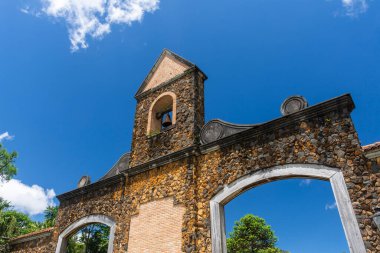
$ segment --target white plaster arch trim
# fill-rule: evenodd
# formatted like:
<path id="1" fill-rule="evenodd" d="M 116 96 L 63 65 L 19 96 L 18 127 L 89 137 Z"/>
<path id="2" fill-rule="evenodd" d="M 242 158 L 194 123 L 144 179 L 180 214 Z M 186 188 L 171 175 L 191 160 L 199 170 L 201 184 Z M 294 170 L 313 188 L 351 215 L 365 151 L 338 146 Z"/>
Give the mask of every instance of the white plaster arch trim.
<path id="1" fill-rule="evenodd" d="M 211 229 L 212 239 L 212 253 L 227 253 L 225 224 L 224 205 L 240 194 L 258 185 L 273 181 L 282 179 L 302 177 L 326 180 L 330 182 L 331 184 L 346 237 L 351 253 L 366 253 L 364 244 L 355 214 L 352 205 L 342 172 L 338 169 L 321 165 L 303 164 L 292 164 L 288 165 L 277 166 L 255 172 L 238 179 L 229 185 L 224 186 L 224 188 L 215 195 L 210 202 Z"/>
<path id="2" fill-rule="evenodd" d="M 159 101 L 162 97 L 169 96 L 171 97 L 173 102 L 172 107 L 172 122 L 173 126 L 176 122 L 176 118 L 177 114 L 176 112 L 177 102 L 177 97 L 175 93 L 169 91 L 161 94 L 154 100 L 150 106 L 148 116 L 147 135 L 149 135 L 152 127 L 152 112 L 153 108 L 157 101 Z"/>
<path id="3" fill-rule="evenodd" d="M 82 218 L 73 223 L 66 228 L 59 236 L 57 246 L 55 253 L 65 253 L 67 242 L 67 238 L 78 230 L 86 225 L 94 223 L 101 223 L 106 225 L 110 227 L 110 232 L 109 237 L 108 248 L 107 253 L 112 253 L 113 251 L 113 244 L 116 226 L 116 222 L 114 220 L 107 216 L 103 215 L 91 215 Z"/>

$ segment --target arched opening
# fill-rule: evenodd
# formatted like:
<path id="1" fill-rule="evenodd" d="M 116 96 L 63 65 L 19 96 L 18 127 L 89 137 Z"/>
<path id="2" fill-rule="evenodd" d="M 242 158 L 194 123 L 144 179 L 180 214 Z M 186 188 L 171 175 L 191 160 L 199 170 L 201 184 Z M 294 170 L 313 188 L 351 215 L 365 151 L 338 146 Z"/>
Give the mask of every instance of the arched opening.
<path id="1" fill-rule="evenodd" d="M 252 252 L 268 252 L 295 253 L 299 252 L 316 253 L 349 253 L 348 245 L 336 205 L 331 185 L 328 181 L 308 178 L 286 178 L 257 186 L 237 196 L 225 205 L 225 212 L 227 247 L 227 251 L 234 253 L 243 251 Z"/>
<path id="2" fill-rule="evenodd" d="M 68 253 L 107 253 L 109 240 L 110 227 L 101 223 L 93 223 L 84 226 L 74 233 L 69 236 L 67 240 L 66 251 Z"/>
<path id="3" fill-rule="evenodd" d="M 155 99 L 151 106 L 149 110 L 148 121 L 147 134 L 148 136 L 157 134 L 169 128 L 174 125 L 175 125 L 176 121 L 176 95 L 172 92 L 165 92 Z"/>
<path id="4" fill-rule="evenodd" d="M 349 248 L 351 253 L 365 253 L 365 249 L 353 208 L 347 190 L 342 173 L 337 169 L 319 165 L 286 165 L 284 166 L 278 166 L 268 169 L 261 170 L 241 178 L 226 186 L 218 193 L 214 197 L 210 202 L 211 220 L 212 244 L 212 252 L 227 253 L 226 240 L 226 232 L 224 206 L 230 201 L 242 193 L 256 186 L 270 182 L 275 180 L 293 178 L 311 178 L 329 181 L 334 195 L 337 207 Z"/>
<path id="5" fill-rule="evenodd" d="M 93 253 L 104 253 L 102 252 L 113 253 L 113 243 L 116 225 L 116 223 L 110 218 L 106 216 L 102 215 L 92 215 L 83 218 L 75 222 L 69 226 L 59 235 L 56 253 L 85 253 L 89 252 Z"/>

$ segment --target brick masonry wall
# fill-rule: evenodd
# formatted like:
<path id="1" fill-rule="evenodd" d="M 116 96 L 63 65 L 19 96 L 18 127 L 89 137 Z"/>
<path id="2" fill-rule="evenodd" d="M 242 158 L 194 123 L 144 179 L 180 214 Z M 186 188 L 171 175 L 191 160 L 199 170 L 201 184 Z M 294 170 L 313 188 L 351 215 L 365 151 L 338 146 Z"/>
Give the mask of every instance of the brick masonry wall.
<path id="1" fill-rule="evenodd" d="M 182 63 L 173 59 L 169 56 L 165 56 L 160 64 L 158 68 L 153 75 L 150 80 L 147 84 L 144 90 L 145 91 L 157 86 L 162 83 L 182 73 L 187 69 L 189 68 L 189 67 Z"/>
<path id="2" fill-rule="evenodd" d="M 143 252 L 150 253 L 161 252 L 174 253 L 181 252 L 182 240 L 181 232 L 183 216 L 185 212 L 185 207 L 178 205 L 173 205 L 173 201 L 172 198 L 166 198 L 161 200 L 157 200 L 144 204 L 140 206 L 139 214 L 131 218 L 129 239 L 128 252 L 131 253 L 139 253 Z"/>

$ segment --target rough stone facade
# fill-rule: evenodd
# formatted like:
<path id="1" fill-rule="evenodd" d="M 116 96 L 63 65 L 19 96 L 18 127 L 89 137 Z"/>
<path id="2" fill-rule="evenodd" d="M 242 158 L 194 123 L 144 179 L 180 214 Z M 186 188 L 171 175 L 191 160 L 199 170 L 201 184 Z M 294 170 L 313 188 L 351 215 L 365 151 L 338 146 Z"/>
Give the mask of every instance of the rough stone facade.
<path id="1" fill-rule="evenodd" d="M 55 244 L 53 243 L 52 236 L 53 229 L 44 229 L 44 230 L 25 235 L 19 237 L 14 240 L 13 241 L 11 245 L 12 249 L 12 252 L 22 253 L 41 252 L 53 252 L 55 247 Z"/>
<path id="2" fill-rule="evenodd" d="M 148 93 L 139 98 L 136 108 L 135 120 L 132 143 L 132 149 L 130 166 L 135 166 L 176 151 L 178 151 L 194 145 L 199 141 L 200 130 L 204 124 L 203 117 L 199 118 L 198 110 L 203 110 L 203 81 L 200 73 L 195 67 L 180 76 L 181 77 L 165 85 L 159 89 L 153 90 L 149 90 Z M 150 106 L 157 96 L 168 91 L 174 92 L 177 96 L 177 115 L 176 124 L 164 131 L 154 136 L 147 136 L 148 116 Z"/>
<path id="3" fill-rule="evenodd" d="M 136 96 L 137 102 L 131 156 L 129 164 L 126 169 L 114 173 L 108 172 L 111 176 L 89 185 L 58 196 L 60 205 L 57 223 L 47 247 L 42 247 L 32 252 L 56 252 L 55 246 L 61 233 L 71 224 L 81 218 L 95 214 L 107 215 L 117 223 L 113 245 L 113 252 L 137 252 L 132 250 L 128 251 L 129 245 L 135 243 L 136 238 L 132 227 L 141 212 L 154 212 L 154 208 L 143 209 L 156 201 L 173 200 L 173 209 L 183 209 L 180 233 L 177 238 L 181 238 L 179 252 L 212 252 L 212 237 L 210 211 L 210 200 L 226 185 L 232 184 L 239 178 L 277 165 L 294 164 L 316 164 L 336 168 L 342 171 L 367 253 L 380 252 L 380 233 L 373 222 L 372 217 L 376 207 L 380 207 L 380 173 L 373 161 L 379 166 L 380 159 L 362 148 L 349 113 L 355 108 L 350 95 L 344 95 L 260 125 L 255 125 L 231 135 L 219 135 L 215 140 L 208 143 L 201 142 L 200 137 L 206 131 L 216 131 L 200 128 L 204 125 L 203 84 L 205 76 L 199 69 L 182 59 L 190 68 L 166 82 L 146 91 L 144 84 Z M 157 96 L 166 91 L 171 91 L 177 94 L 177 123 L 170 129 L 166 130 L 155 136 L 146 136 L 147 115 L 150 104 Z M 19 244 L 15 242 L 13 252 L 26 252 L 27 244 Z M 160 252 L 170 252 L 170 245 L 163 243 Z M 156 222 L 150 223 L 147 219 L 146 224 L 138 224 L 138 227 L 148 227 Z M 145 252 L 156 252 L 154 248 L 147 248 Z M 169 52 L 165 50 L 162 57 Z M 177 60 L 182 60 L 173 54 Z M 220 125 L 219 130 L 224 130 Z"/>
<path id="4" fill-rule="evenodd" d="M 376 208 L 380 209 L 380 142 L 365 146 L 363 148 L 366 159 L 367 157 L 366 171 L 362 175 L 362 180 L 363 184 L 352 188 L 351 194 L 358 196 L 358 201 L 352 202 L 357 211 L 358 219 L 362 219 L 362 224 L 360 224 L 366 245 L 372 252 L 380 252 L 380 237 L 378 231 L 371 220 L 367 218 L 373 215 L 375 207 Z M 354 177 L 351 181 L 356 182 L 358 179 Z"/>

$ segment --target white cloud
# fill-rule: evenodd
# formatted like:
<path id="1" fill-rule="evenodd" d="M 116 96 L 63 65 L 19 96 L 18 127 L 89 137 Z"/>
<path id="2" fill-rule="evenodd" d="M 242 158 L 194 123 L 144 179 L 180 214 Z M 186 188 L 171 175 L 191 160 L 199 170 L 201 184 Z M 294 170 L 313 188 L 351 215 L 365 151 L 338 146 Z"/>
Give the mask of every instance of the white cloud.
<path id="1" fill-rule="evenodd" d="M 72 51 L 76 51 L 82 48 L 88 48 L 87 38 L 91 37 L 96 39 L 100 39 L 111 32 L 111 24 L 125 24 L 129 25 L 137 21 L 141 22 L 145 13 L 148 12 L 152 13 L 158 9 L 160 0 L 39 0 L 42 4 L 42 9 L 38 11 L 33 10 L 28 6 L 19 10 L 24 13 L 39 16 L 43 13 L 55 19 L 59 19 L 63 20 L 67 23 L 70 42 Z M 368 7 L 368 0 L 340 0 L 344 9 L 344 15 L 355 17 L 367 11 Z"/>
<path id="2" fill-rule="evenodd" d="M 354 17 L 358 16 L 358 15 L 366 12 L 368 8 L 367 0 L 341 0 L 342 2 L 342 4 L 345 10 L 345 14 L 348 16 Z"/>
<path id="3" fill-rule="evenodd" d="M 337 207 L 337 205 L 335 201 L 334 203 L 330 204 L 326 204 L 325 206 L 325 210 L 330 210 L 338 208 Z"/>
<path id="4" fill-rule="evenodd" d="M 301 180 L 302 181 L 298 184 L 301 186 L 309 186 L 311 184 L 312 180 L 310 179 L 305 179 Z"/>
<path id="5" fill-rule="evenodd" d="M 25 6 L 22 8 L 20 8 L 20 11 L 25 14 L 28 14 L 33 15 L 37 17 L 40 17 L 42 15 L 41 11 L 38 11 L 34 9 L 29 6 Z"/>
<path id="6" fill-rule="evenodd" d="M 40 186 L 36 185 L 29 186 L 23 183 L 19 180 L 12 179 L 7 182 L 2 182 L 0 186 L 0 197 L 10 202 L 13 207 L 17 210 L 25 213 L 30 215 L 34 215 L 41 214 L 49 206 L 54 206 L 55 204 L 53 199 L 56 195 L 53 189 L 44 189 Z"/>
<path id="7" fill-rule="evenodd" d="M 23 8 L 21 8 L 20 11 L 26 14 L 29 14 L 29 8 L 27 7 Z"/>
<path id="8" fill-rule="evenodd" d="M 100 39 L 107 34 L 111 32 L 111 24 L 125 24 L 130 25 L 136 21 L 142 21 L 143 17 L 146 12 L 153 12 L 158 9 L 159 4 L 159 0 L 40 0 L 42 3 L 42 12 L 51 17 L 64 20 L 67 24 L 72 51 L 76 51 L 81 48 L 88 48 L 87 38 L 90 37 Z M 29 9 L 24 9 L 20 10 L 25 12 L 25 10 L 29 13 Z"/>
<path id="9" fill-rule="evenodd" d="M 11 135 L 7 132 L 3 132 L 5 133 L 0 134 L 0 142 L 4 140 L 11 140 L 15 137 Z"/>

